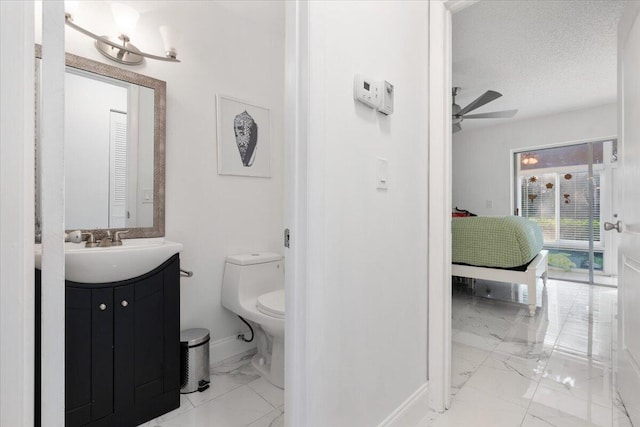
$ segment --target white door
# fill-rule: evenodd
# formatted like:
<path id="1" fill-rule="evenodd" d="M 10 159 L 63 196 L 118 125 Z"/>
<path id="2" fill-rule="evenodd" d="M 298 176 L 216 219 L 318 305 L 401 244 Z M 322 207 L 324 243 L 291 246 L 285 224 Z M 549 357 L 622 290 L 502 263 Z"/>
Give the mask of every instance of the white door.
<path id="1" fill-rule="evenodd" d="M 622 145 L 622 170 L 620 210 L 621 231 L 619 243 L 618 346 L 618 364 L 616 372 L 618 390 L 634 425 L 640 425 L 640 184 L 640 125 L 638 119 L 640 115 L 640 41 L 640 19 L 638 15 L 640 8 L 634 1 L 630 3 L 619 28 L 619 105 L 621 106 L 619 128 Z"/>

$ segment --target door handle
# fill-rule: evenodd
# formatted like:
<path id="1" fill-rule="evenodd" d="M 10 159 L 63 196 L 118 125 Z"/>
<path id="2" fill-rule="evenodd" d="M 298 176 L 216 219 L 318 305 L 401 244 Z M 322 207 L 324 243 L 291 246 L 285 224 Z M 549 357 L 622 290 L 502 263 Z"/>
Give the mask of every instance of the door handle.
<path id="1" fill-rule="evenodd" d="M 608 231 L 615 229 L 619 234 L 621 231 L 621 223 L 619 220 L 614 224 L 609 222 L 605 222 L 604 224 L 604 228 L 607 232 Z"/>

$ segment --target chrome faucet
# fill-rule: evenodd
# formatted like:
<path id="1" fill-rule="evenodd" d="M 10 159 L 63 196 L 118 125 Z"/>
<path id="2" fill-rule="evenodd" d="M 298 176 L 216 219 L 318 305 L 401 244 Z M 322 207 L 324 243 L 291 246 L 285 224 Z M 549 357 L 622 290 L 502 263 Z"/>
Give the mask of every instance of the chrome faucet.
<path id="1" fill-rule="evenodd" d="M 116 230 L 115 235 L 111 243 L 112 243 L 113 246 L 120 246 L 123 244 L 122 241 L 122 235 L 130 232 L 128 231 L 130 230 L 120 230 L 122 231 L 117 231 Z"/>
<path id="2" fill-rule="evenodd" d="M 107 230 L 106 235 L 105 237 L 98 241 L 98 247 L 108 247 L 112 246 L 112 238 L 110 230 Z"/>
<path id="3" fill-rule="evenodd" d="M 96 247 L 100 244 L 96 240 L 94 235 L 90 232 L 84 232 L 83 231 L 82 236 L 87 236 L 85 247 L 90 248 Z"/>

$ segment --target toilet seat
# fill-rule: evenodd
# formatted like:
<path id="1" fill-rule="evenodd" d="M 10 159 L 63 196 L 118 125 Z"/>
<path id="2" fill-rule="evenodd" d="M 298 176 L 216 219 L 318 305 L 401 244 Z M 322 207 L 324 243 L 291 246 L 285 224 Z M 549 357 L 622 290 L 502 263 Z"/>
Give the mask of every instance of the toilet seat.
<path id="1" fill-rule="evenodd" d="M 284 319 L 285 311 L 285 294 L 284 289 L 274 291 L 264 294 L 258 297 L 256 306 L 259 311 L 264 314 L 275 318 Z"/>

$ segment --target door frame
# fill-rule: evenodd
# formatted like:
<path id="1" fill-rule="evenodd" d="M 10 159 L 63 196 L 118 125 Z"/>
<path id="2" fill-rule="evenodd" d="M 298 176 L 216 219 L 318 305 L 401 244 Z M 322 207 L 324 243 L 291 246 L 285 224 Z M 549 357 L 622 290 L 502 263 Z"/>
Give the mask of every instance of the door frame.
<path id="1" fill-rule="evenodd" d="M 290 230 L 290 247 L 284 247 L 285 261 L 285 296 L 287 311 L 285 319 L 285 403 L 287 410 L 285 426 L 302 426 L 308 424 L 309 403 L 308 396 L 308 348 L 307 285 L 308 281 L 307 254 L 308 238 L 307 233 L 309 208 L 307 204 L 307 153 L 309 130 L 309 50 L 308 46 L 309 34 L 309 3 L 303 0 L 285 2 L 285 116 L 284 155 L 284 226 Z"/>
<path id="2" fill-rule="evenodd" d="M 516 188 L 515 184 L 516 172 L 516 168 L 514 159 L 515 154 L 524 152 L 547 149 L 607 141 L 619 140 L 618 136 L 603 136 L 577 140 L 564 141 L 556 142 L 534 146 L 528 146 L 509 149 L 510 178 L 510 199 L 511 213 L 516 206 Z M 601 221 L 609 219 L 613 217 L 617 210 L 617 186 L 615 183 L 617 165 L 610 164 L 605 167 L 604 177 L 611 189 L 601 201 Z M 603 272 L 597 275 L 617 275 L 617 236 L 613 233 L 601 233 L 603 249 L 607 255 L 605 261 Z M 604 157 L 607 158 L 607 152 L 605 147 Z"/>
<path id="3" fill-rule="evenodd" d="M 429 170 L 428 247 L 428 373 L 430 408 L 441 413 L 450 406 L 452 333 L 451 328 L 451 241 L 452 169 L 451 93 L 452 83 L 452 15 L 478 2 L 480 0 L 440 0 L 429 2 L 429 153 L 428 166 Z"/>
<path id="4" fill-rule="evenodd" d="M 0 80 L 3 96 L 0 100 L 0 182 L 2 186 L 2 200 L 0 210 L 0 345 L 4 350 L 0 356 L 0 425 L 26 426 L 33 425 L 34 415 L 34 321 L 35 300 L 33 247 L 34 237 L 34 68 L 34 3 L 26 2 L 0 2 L 0 48 L 6 56 L 1 65 Z"/>
<path id="5" fill-rule="evenodd" d="M 431 409 L 441 413 L 450 406 L 451 352 L 451 240 L 450 234 L 452 193 L 451 162 L 451 104 L 452 58 L 451 11 L 447 6 L 447 2 L 430 2 L 429 7 L 429 155 L 428 164 L 429 171 L 428 240 L 428 361 L 429 401 Z"/>

